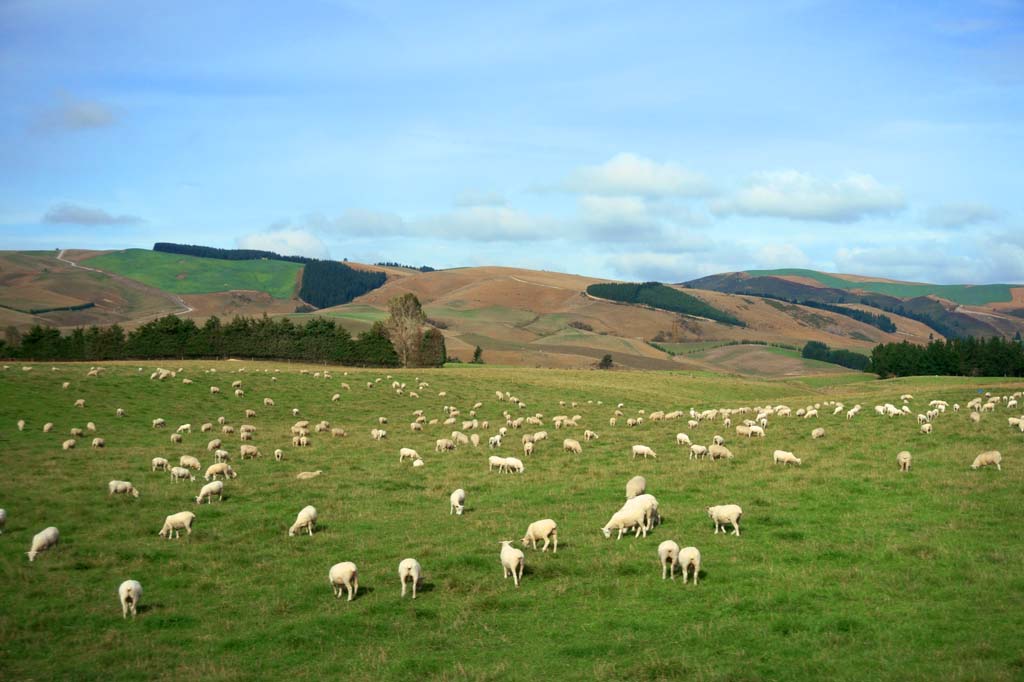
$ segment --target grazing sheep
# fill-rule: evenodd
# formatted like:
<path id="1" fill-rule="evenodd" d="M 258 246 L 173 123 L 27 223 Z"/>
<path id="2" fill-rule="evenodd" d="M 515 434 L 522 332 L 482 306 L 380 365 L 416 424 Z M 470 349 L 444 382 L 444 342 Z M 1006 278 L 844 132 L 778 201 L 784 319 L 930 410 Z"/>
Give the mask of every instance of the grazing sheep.
<path id="1" fill-rule="evenodd" d="M 657 458 L 656 454 L 649 446 L 636 444 L 632 446 L 631 453 L 632 451 L 632 458 L 634 459 L 642 455 L 645 459 L 649 457 Z"/>
<path id="2" fill-rule="evenodd" d="M 488 438 L 488 445 L 490 449 L 493 449 L 501 446 L 502 440 L 502 435 L 496 435 Z"/>
<path id="3" fill-rule="evenodd" d="M 194 513 L 187 511 L 183 511 L 178 513 L 167 516 L 161 529 L 158 534 L 160 538 L 166 538 L 170 540 L 173 533 L 175 539 L 180 539 L 180 530 L 185 529 L 190 537 L 192 530 L 192 526 L 196 517 Z"/>
<path id="4" fill-rule="evenodd" d="M 643 508 L 638 506 L 625 506 L 613 514 L 607 523 L 601 529 L 605 538 L 610 538 L 612 530 L 618 530 L 618 535 L 617 539 L 621 539 L 624 532 L 630 529 L 637 528 L 636 535 L 642 534 L 646 539 L 647 533 L 647 527 L 645 521 L 646 514 Z"/>
<path id="5" fill-rule="evenodd" d="M 929 423 L 925 423 L 920 426 L 920 432 L 923 434 L 931 434 L 933 431 L 933 424 Z"/>
<path id="6" fill-rule="evenodd" d="M 162 457 L 154 457 L 151 461 L 151 470 L 153 471 L 162 470 L 166 471 L 169 467 L 169 463 L 167 459 Z"/>
<path id="7" fill-rule="evenodd" d="M 51 526 L 38 533 L 33 537 L 30 549 L 27 553 L 28 558 L 30 562 L 34 561 L 37 555 L 54 547 L 59 543 L 59 530 L 55 527 Z"/>
<path id="8" fill-rule="evenodd" d="M 790 464 L 797 464 L 798 466 L 802 465 L 801 459 L 798 458 L 791 452 L 779 450 L 775 450 L 773 454 L 773 463 L 776 464 L 781 463 L 785 465 Z"/>
<path id="9" fill-rule="evenodd" d="M 213 426 L 212 423 L 205 423 L 201 425 L 201 432 L 208 432 L 212 431 Z"/>
<path id="10" fill-rule="evenodd" d="M 199 461 L 196 457 L 189 455 L 182 455 L 179 460 L 179 466 L 189 468 L 191 469 L 198 470 L 202 467 Z"/>
<path id="11" fill-rule="evenodd" d="M 96 449 L 105 448 L 105 439 L 100 437 L 92 438 L 91 447 Z"/>
<path id="12" fill-rule="evenodd" d="M 187 424 L 182 424 L 176 429 L 176 433 L 182 434 L 183 433 L 187 433 L 191 434 L 192 428 L 190 423 L 185 423 Z"/>
<path id="13" fill-rule="evenodd" d="M 319 476 L 323 473 L 321 469 L 313 472 L 301 472 L 295 477 L 299 480 L 308 480 Z"/>
<path id="14" fill-rule="evenodd" d="M 524 471 L 524 465 L 522 461 L 514 457 L 505 457 L 505 471 L 509 473 L 518 473 L 522 474 Z"/>
<path id="15" fill-rule="evenodd" d="M 270 407 L 275 406 L 275 403 L 273 399 L 268 397 L 263 399 L 263 405 L 266 406 Z"/>
<path id="16" fill-rule="evenodd" d="M 24 419 L 19 419 L 17 422 L 17 427 L 19 431 L 24 431 L 24 430 L 26 423 Z"/>
<path id="17" fill-rule="evenodd" d="M 500 559 L 503 569 L 503 576 L 506 580 L 510 572 L 514 580 L 514 584 L 518 588 L 523 573 L 525 560 L 524 553 L 520 550 L 511 546 L 511 541 L 501 541 Z"/>
<path id="18" fill-rule="evenodd" d="M 90 421 L 86 423 L 86 430 L 90 432 L 96 432 L 97 428 L 94 422 Z"/>
<path id="19" fill-rule="evenodd" d="M 994 464 L 997 469 L 1001 471 L 1001 452 L 993 450 L 981 453 L 975 458 L 970 468 L 976 470 L 976 469 Z"/>
<path id="20" fill-rule="evenodd" d="M 599 435 L 595 432 L 591 430 L 585 430 L 584 437 L 585 441 L 595 440 L 599 439 Z"/>
<path id="21" fill-rule="evenodd" d="M 80 408 L 84 408 L 85 406 L 85 400 L 81 398 L 77 399 L 74 403 L 74 407 Z"/>
<path id="22" fill-rule="evenodd" d="M 342 428 L 338 427 L 330 428 L 330 432 L 333 437 L 338 438 L 347 436 L 347 432 Z"/>
<path id="23" fill-rule="evenodd" d="M 400 457 L 399 461 L 400 463 L 406 459 L 414 460 L 420 459 L 420 456 L 416 450 L 409 448 L 404 448 L 404 447 L 399 450 Z"/>
<path id="24" fill-rule="evenodd" d="M 576 454 L 582 454 L 582 447 L 578 440 L 572 439 L 563 439 L 563 449 L 564 451 Z"/>
<path id="25" fill-rule="evenodd" d="M 455 443 L 450 439 L 446 439 L 437 439 L 435 443 L 435 452 L 450 451 L 455 449 Z"/>
<path id="26" fill-rule="evenodd" d="M 464 510 L 466 495 L 465 491 L 460 488 L 452 492 L 450 496 L 450 514 L 462 515 Z"/>
<path id="27" fill-rule="evenodd" d="M 912 459 L 911 453 L 908 451 L 900 451 L 897 456 L 897 461 L 900 472 L 909 472 L 911 467 Z"/>
<path id="28" fill-rule="evenodd" d="M 702 458 L 708 454 L 708 449 L 706 446 L 698 444 L 692 444 L 690 450 L 689 459 L 698 459 Z"/>
<path id="29" fill-rule="evenodd" d="M 230 435 L 235 433 L 235 428 L 231 425 L 223 425 L 221 431 L 222 429 L 222 433 L 226 435 Z"/>
<path id="30" fill-rule="evenodd" d="M 537 549 L 536 545 L 537 541 L 543 539 L 544 543 L 540 551 L 545 552 L 550 542 L 553 543 L 553 553 L 557 553 L 558 536 L 557 533 L 557 523 L 551 519 L 544 519 L 531 523 L 528 527 L 524 536 L 521 540 L 523 548 L 530 544 L 535 551 Z"/>
<path id="31" fill-rule="evenodd" d="M 157 418 L 152 420 L 152 428 L 156 429 L 157 428 L 162 428 L 166 426 L 166 421 L 162 418 Z"/>
<path id="32" fill-rule="evenodd" d="M 82 428 L 75 427 L 69 430 L 69 435 L 77 438 L 84 436 L 84 432 Z"/>
<path id="33" fill-rule="evenodd" d="M 62 442 L 62 450 L 69 450 L 74 449 L 76 445 L 76 441 L 73 439 L 69 439 Z"/>
<path id="34" fill-rule="evenodd" d="M 170 441 L 173 443 L 179 444 L 183 442 L 183 438 L 181 434 L 177 433 L 170 434 Z"/>
<path id="35" fill-rule="evenodd" d="M 217 480 L 205 484 L 201 489 L 199 495 L 195 498 L 196 504 L 201 504 L 205 498 L 207 504 L 212 503 L 212 498 L 215 494 L 218 498 L 218 501 L 222 501 L 222 495 L 225 482 Z"/>
<path id="36" fill-rule="evenodd" d="M 215 462 L 227 462 L 231 460 L 230 453 L 225 450 L 219 449 L 214 451 L 214 456 Z"/>
<path id="37" fill-rule="evenodd" d="M 724 459 L 732 459 L 734 456 L 730 449 L 723 445 L 713 444 L 707 448 L 708 455 L 711 460 Z"/>
<path id="38" fill-rule="evenodd" d="M 341 562 L 332 566 L 329 571 L 329 581 L 332 587 L 332 591 L 337 599 L 342 596 L 343 590 L 347 590 L 347 601 L 352 601 L 358 591 L 358 574 L 356 565 L 352 562 Z"/>
<path id="39" fill-rule="evenodd" d="M 626 485 L 626 500 L 631 499 L 643 494 L 646 492 L 646 479 L 642 476 L 637 475 L 629 480 Z"/>
<path id="40" fill-rule="evenodd" d="M 118 589 L 119 600 L 121 605 L 124 619 L 128 617 L 129 611 L 133 619 L 136 617 L 138 605 L 141 599 L 143 592 L 141 584 L 138 581 L 129 579 L 122 582 Z"/>
<path id="41" fill-rule="evenodd" d="M 981 417 L 980 413 L 975 411 L 976 412 L 971 412 L 970 417 L 971 422 L 976 423 L 980 423 Z"/>
<path id="42" fill-rule="evenodd" d="M 765 433 L 764 429 L 760 426 L 756 425 L 748 426 L 748 430 L 747 437 L 757 437 L 761 438 L 765 437 Z"/>
<path id="43" fill-rule="evenodd" d="M 676 433 L 676 443 L 681 446 L 684 445 L 692 445 L 689 436 L 685 433 Z"/>
<path id="44" fill-rule="evenodd" d="M 738 505 L 732 504 L 705 507 L 705 511 L 715 524 L 715 535 L 720 531 L 728 533 L 725 529 L 725 524 L 731 524 L 733 528 L 732 534 L 740 536 L 739 523 L 742 516 L 742 510 Z"/>
<path id="45" fill-rule="evenodd" d="M 533 454 L 535 445 L 533 441 L 530 441 L 523 444 L 524 456 L 529 456 Z"/>
<path id="46" fill-rule="evenodd" d="M 175 483 L 180 480 L 187 479 L 191 481 L 196 479 L 189 469 L 177 466 L 170 468 L 170 477 Z"/>
<path id="47" fill-rule="evenodd" d="M 294 536 L 299 533 L 306 529 L 311 537 L 313 534 L 317 519 L 317 511 L 315 507 L 308 505 L 299 512 L 295 522 L 291 526 L 288 533 L 289 537 Z"/>
<path id="48" fill-rule="evenodd" d="M 712 445 L 722 446 L 726 443 L 722 436 L 716 434 L 712 440 Z"/>
<path id="49" fill-rule="evenodd" d="M 221 439 L 217 438 L 209 441 L 206 448 L 208 452 L 212 452 L 216 450 L 221 448 L 222 444 L 223 444 Z"/>
<path id="50" fill-rule="evenodd" d="M 52 431 L 54 425 L 52 422 L 49 422 L 45 423 L 42 429 L 43 433 L 48 433 Z"/>
<path id="51" fill-rule="evenodd" d="M 108 497 L 118 494 L 129 494 L 135 498 L 139 498 L 139 492 L 130 482 L 115 480 L 111 480 L 108 484 Z"/>
<path id="52" fill-rule="evenodd" d="M 480 441 L 480 437 L 478 433 L 474 433 L 470 435 L 470 441 L 471 445 L 475 448 L 479 447 Z"/>
<path id="53" fill-rule="evenodd" d="M 417 588 L 422 578 L 422 568 L 418 561 L 412 558 L 406 558 L 399 563 L 398 572 L 402 585 L 401 596 L 404 598 L 406 594 L 407 580 L 411 582 L 412 590 L 412 599 L 416 599 Z"/>
<path id="54" fill-rule="evenodd" d="M 494 456 L 489 456 L 488 460 L 489 464 L 489 471 L 493 470 L 494 466 L 498 467 L 499 472 L 505 470 L 506 460 L 504 457 Z"/>
<path id="55" fill-rule="evenodd" d="M 240 455 L 241 459 L 252 458 L 254 459 L 262 456 L 257 446 L 245 444 L 240 446 Z"/>
<path id="56" fill-rule="evenodd" d="M 697 586 L 701 563 L 701 556 L 699 550 L 694 547 L 687 547 L 680 550 L 678 558 L 685 584 L 686 584 L 689 570 L 692 566 L 694 585 Z"/>
<path id="57" fill-rule="evenodd" d="M 209 481 L 216 478 L 218 476 L 222 476 L 225 480 L 228 478 L 236 478 L 237 474 L 230 465 L 224 462 L 218 462 L 208 467 L 204 475 L 204 480 Z"/>
<path id="58" fill-rule="evenodd" d="M 667 572 L 670 576 L 674 581 L 674 571 L 679 565 L 679 555 L 680 549 L 678 544 L 672 540 L 665 540 L 659 544 L 657 551 L 662 568 L 662 575 L 663 581 L 666 577 Z"/>
<path id="59" fill-rule="evenodd" d="M 824 428 L 819 427 L 812 430 L 811 435 L 812 439 L 817 439 L 825 437 L 825 432 Z"/>

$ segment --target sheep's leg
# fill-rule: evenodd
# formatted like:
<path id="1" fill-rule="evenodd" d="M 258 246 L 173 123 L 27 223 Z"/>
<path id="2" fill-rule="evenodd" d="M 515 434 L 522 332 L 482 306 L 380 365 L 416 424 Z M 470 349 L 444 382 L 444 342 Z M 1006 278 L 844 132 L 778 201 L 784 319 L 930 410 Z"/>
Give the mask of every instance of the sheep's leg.
<path id="1" fill-rule="evenodd" d="M 558 542 L 557 537 L 557 532 L 553 533 L 553 553 L 557 553 L 557 546 Z"/>
<path id="2" fill-rule="evenodd" d="M 666 566 L 664 560 L 662 563 L 663 572 L 662 570 L 662 579 L 664 580 L 666 577 Z"/>
<path id="3" fill-rule="evenodd" d="M 541 550 L 542 552 L 546 552 L 550 542 L 550 536 L 544 538 L 544 544 Z M 536 549 L 536 544 L 534 540 L 534 549 Z"/>
<path id="4" fill-rule="evenodd" d="M 1001 471 L 1001 467 L 999 462 L 996 462 L 997 470 Z"/>
<path id="5" fill-rule="evenodd" d="M 733 534 L 737 536 L 741 535 L 740 534 L 738 523 L 737 521 L 733 521 L 732 523 L 734 530 Z"/>
<path id="6" fill-rule="evenodd" d="M 700 568 L 700 562 L 693 562 L 693 573 L 695 587 L 697 585 Z"/>

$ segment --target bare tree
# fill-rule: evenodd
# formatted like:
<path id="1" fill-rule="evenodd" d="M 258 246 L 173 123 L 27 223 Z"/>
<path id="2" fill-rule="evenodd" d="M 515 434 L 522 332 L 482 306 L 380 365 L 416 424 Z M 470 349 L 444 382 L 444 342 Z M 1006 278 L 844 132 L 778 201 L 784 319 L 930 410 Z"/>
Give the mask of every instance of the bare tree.
<path id="1" fill-rule="evenodd" d="M 412 293 L 407 293 L 390 300 L 388 305 L 390 316 L 385 323 L 385 329 L 403 367 L 415 366 L 419 364 L 419 353 L 422 336 L 422 327 L 426 321 L 426 316 L 417 297 Z"/>

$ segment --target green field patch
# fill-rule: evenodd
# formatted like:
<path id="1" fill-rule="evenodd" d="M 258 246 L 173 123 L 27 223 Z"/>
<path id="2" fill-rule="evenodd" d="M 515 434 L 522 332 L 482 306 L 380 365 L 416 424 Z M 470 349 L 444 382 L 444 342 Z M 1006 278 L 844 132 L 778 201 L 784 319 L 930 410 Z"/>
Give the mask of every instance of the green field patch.
<path id="1" fill-rule="evenodd" d="M 82 261 L 85 266 L 100 269 L 132 279 L 162 290 L 178 294 L 199 294 L 238 290 L 264 291 L 275 298 L 288 299 L 293 297 L 301 264 L 275 260 L 231 261 L 203 258 L 138 249 L 130 249 L 96 256 Z"/>

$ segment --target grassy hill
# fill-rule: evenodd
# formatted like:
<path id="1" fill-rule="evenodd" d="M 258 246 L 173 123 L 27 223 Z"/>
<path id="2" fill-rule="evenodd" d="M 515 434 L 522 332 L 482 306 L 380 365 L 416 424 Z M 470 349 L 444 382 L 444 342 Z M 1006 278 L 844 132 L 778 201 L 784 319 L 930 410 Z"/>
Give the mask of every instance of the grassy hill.
<path id="1" fill-rule="evenodd" d="M 963 404 L 982 389 L 1002 394 L 1015 389 L 997 379 L 932 378 L 844 383 L 846 375 L 810 380 L 763 381 L 700 373 L 564 371 L 479 367 L 391 372 L 398 382 L 429 382 L 417 398 L 395 395 L 380 372 L 351 369 L 326 380 L 277 363 L 185 362 L 177 379 L 156 383 L 132 364 L 111 366 L 101 377 L 85 378 L 87 366 L 69 365 L 0 373 L 0 499 L 9 517 L 0 541 L 0 571 L 6 584 L 0 616 L 2 677 L 12 679 L 156 680 L 340 679 L 787 680 L 791 679 L 872 680 L 1012 680 L 1020 678 L 1024 553 L 1024 522 L 1016 510 L 1024 474 L 1019 458 L 1019 434 L 1007 429 L 1004 408 L 973 425 L 965 411 L 940 415 L 930 436 L 920 434 L 914 418 L 879 419 L 870 407 L 912 392 L 915 413 L 936 397 Z M 494 432 L 509 404 L 494 398 L 495 389 L 514 393 L 545 418 L 551 437 L 525 458 L 514 430 L 496 454 L 522 456 L 526 469 L 520 476 L 487 471 L 487 447 L 434 454 L 433 442 L 453 428 L 438 424 L 416 434 L 407 428 L 414 409 L 443 420 L 445 404 L 478 411 Z M 718 420 L 690 429 L 680 420 L 611 427 L 607 421 L 620 401 L 626 417 L 656 410 L 789 404 L 793 409 L 828 399 L 866 407 L 852 422 L 824 407 L 818 420 L 772 418 L 765 439 L 738 438 Z M 204 468 L 213 461 L 205 446 L 212 435 L 223 436 L 239 477 L 226 483 L 224 501 L 198 507 L 193 500 L 203 481 L 170 483 L 166 473 L 150 471 L 150 457 L 198 456 Z M 623 502 L 625 482 L 639 473 L 659 500 L 662 522 L 645 538 L 604 539 L 599 529 Z M 559 526 L 558 553 L 527 550 L 521 588 L 501 578 L 498 541 L 520 538 L 531 521 L 551 517 Z M 701 550 L 700 585 L 662 580 L 656 546 L 667 538 Z M 222 415 L 233 425 L 253 423 L 262 458 L 239 462 L 237 435 L 200 434 L 197 427 Z M 674 442 L 679 430 L 703 445 L 720 433 L 736 457 L 726 461 L 691 460 Z M 347 428 L 346 439 L 314 434 L 311 448 L 291 447 L 292 407 L 304 418 Z M 331 564 L 355 561 L 361 590 L 353 602 L 335 599 L 326 580 Z M 703 507 L 726 502 L 743 506 L 742 536 L 716 535 Z M 411 555 L 424 566 L 424 583 L 416 601 L 399 598 L 398 562 Z M 128 577 L 141 581 L 145 592 L 137 620 L 122 620 L 115 590 Z M 69 429 L 93 420 L 107 448 L 94 454 L 83 439 L 72 454 L 59 449 Z M 168 541 L 156 536 L 165 516 L 184 509 L 198 515 L 191 537 Z M 62 543 L 30 564 L 24 556 L 34 532 L 57 525 Z M 298 510 L 311 503 L 320 513 L 315 536 L 287 537 Z M 990 448 L 1004 452 L 1003 471 L 968 469 L 974 455 Z M 588 427 L 601 435 L 578 456 L 562 452 L 560 438 L 581 438 Z M 138 499 L 109 498 L 107 480 L 128 479 L 142 492 Z M 458 486 L 468 491 L 465 515 L 449 515 L 448 494 Z M 791 469 L 771 464 L 772 449 L 792 450 L 804 463 Z M 397 448 L 414 447 L 427 463 L 421 469 L 398 463 Z M 578 428 L 552 430 L 550 414 L 581 414 Z M 227 389 L 235 378 L 242 381 L 246 396 L 209 395 L 211 383 Z M 906 448 L 914 455 L 911 473 L 898 473 L 895 454 Z M 652 446 L 658 459 L 631 460 L 632 443 Z M 380 415 L 390 419 L 386 441 L 369 439 Z M 182 422 L 194 425 L 179 446 L 167 434 Z M 296 481 L 298 471 L 323 470 L 319 479 Z M 166 431 L 150 427 L 156 416 L 168 420 Z M 809 438 L 815 426 L 826 428 L 825 439 Z M 268 455 L 283 448 L 283 462 Z"/>
<path id="2" fill-rule="evenodd" d="M 176 294 L 198 294 L 239 290 L 262 291 L 277 299 L 293 299 L 302 265 L 296 263 L 274 260 L 234 261 L 211 259 L 139 249 L 106 253 L 83 261 L 83 265 L 115 273 Z"/>

